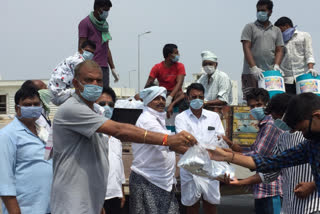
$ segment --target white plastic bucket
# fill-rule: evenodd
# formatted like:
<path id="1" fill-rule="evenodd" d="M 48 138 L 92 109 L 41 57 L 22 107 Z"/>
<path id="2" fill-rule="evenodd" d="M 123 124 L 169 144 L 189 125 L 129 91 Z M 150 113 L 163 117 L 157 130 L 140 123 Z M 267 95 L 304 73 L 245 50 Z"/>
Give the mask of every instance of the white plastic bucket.
<path id="1" fill-rule="evenodd" d="M 284 93 L 285 91 L 285 85 L 284 80 L 280 72 L 281 71 L 269 70 L 271 71 L 267 71 L 263 72 L 264 78 L 263 80 L 259 80 L 258 83 L 259 88 L 263 88 L 267 90 L 269 93 L 270 97 L 271 97 L 277 94 Z"/>
<path id="2" fill-rule="evenodd" d="M 319 76 L 315 77 L 313 77 L 311 73 L 307 73 L 309 74 L 303 74 L 297 77 L 296 80 L 296 93 L 299 94 L 309 92 L 316 93 L 314 94 L 320 95 L 320 78 Z"/>

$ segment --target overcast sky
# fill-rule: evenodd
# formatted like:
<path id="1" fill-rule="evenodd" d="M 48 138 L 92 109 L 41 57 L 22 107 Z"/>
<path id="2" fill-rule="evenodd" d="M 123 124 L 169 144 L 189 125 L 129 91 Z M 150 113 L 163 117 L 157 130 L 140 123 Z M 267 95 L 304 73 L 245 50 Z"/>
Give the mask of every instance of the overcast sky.
<path id="1" fill-rule="evenodd" d="M 162 46 L 167 43 L 177 43 L 181 55 L 180 61 L 185 64 L 187 75 L 186 80 L 192 80 L 192 73 L 200 72 L 201 62 L 200 53 L 204 50 L 211 50 L 219 57 L 219 68 L 227 73 L 231 78 L 240 82 L 243 60 L 243 54 L 240 39 L 241 32 L 245 24 L 256 20 L 255 0 L 200 0 L 196 1 L 186 0 L 113 0 L 113 5 L 108 19 L 110 26 L 110 31 L 113 38 L 110 44 L 116 68 L 120 74 L 120 82 L 111 86 L 118 87 L 129 87 L 129 76 L 128 71 L 135 69 L 131 74 L 131 87 L 137 87 L 137 34 L 150 30 L 153 33 L 141 36 L 141 84 L 143 86 L 153 65 L 163 60 L 162 53 Z M 20 79 L 49 79 L 52 70 L 59 62 L 77 51 L 78 35 L 78 24 L 92 9 L 94 0 L 57 0 L 53 1 L 43 0 L 14 1 L 10 0 L 1 0 L 0 15 L 1 28 L 0 73 L 3 79 L 9 80 Z M 320 30 L 318 21 L 320 6 L 320 0 L 274 0 L 274 9 L 271 19 L 272 23 L 282 16 L 290 17 L 299 30 L 309 32 L 312 36 L 316 62 L 320 62 Z M 320 66 L 315 66 L 318 71 Z"/>

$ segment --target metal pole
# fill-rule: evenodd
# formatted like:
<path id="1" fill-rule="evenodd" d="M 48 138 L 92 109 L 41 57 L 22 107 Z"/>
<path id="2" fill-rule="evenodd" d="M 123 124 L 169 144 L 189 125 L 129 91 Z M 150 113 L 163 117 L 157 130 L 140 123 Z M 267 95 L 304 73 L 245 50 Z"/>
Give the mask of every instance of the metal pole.
<path id="1" fill-rule="evenodd" d="M 140 92 L 140 37 L 143 35 L 151 33 L 151 31 L 146 31 L 146 32 L 139 34 L 138 35 L 138 92 Z"/>
<path id="2" fill-rule="evenodd" d="M 141 34 L 139 34 L 138 37 L 138 94 L 140 91 L 140 38 Z"/>

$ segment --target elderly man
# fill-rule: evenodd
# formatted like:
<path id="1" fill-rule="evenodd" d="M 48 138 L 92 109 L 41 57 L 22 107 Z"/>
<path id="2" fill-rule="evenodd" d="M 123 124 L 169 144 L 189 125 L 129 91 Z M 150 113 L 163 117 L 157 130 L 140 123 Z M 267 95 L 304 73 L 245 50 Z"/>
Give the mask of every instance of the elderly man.
<path id="1" fill-rule="evenodd" d="M 102 72 L 100 66 L 93 61 L 88 60 L 81 63 L 76 67 L 73 82 L 75 89 L 75 93 L 64 104 L 60 106 L 55 116 L 53 123 L 53 161 L 54 173 L 51 200 L 52 213 L 99 213 L 102 209 L 105 197 L 109 167 L 108 160 L 108 147 L 102 133 L 113 136 L 122 141 L 129 141 L 141 143 L 153 144 L 161 146 L 170 146 L 174 149 L 181 146 L 191 146 L 197 142 L 192 135 L 186 132 L 181 133 L 177 135 L 170 136 L 145 130 L 128 124 L 118 123 L 101 116 L 94 111 L 94 103 L 101 95 L 103 82 Z"/>
<path id="2" fill-rule="evenodd" d="M 44 160 L 45 144 L 40 134 L 36 120 L 41 116 L 42 108 L 39 94 L 36 88 L 25 85 L 16 92 L 15 97 L 15 104 L 16 116 L 12 122 L 0 130 L 0 195 L 5 205 L 4 214 L 10 213 L 34 213 L 39 214 L 50 213 L 50 208 L 49 204 L 52 178 L 52 162 Z"/>
<path id="3" fill-rule="evenodd" d="M 175 120 L 175 124 L 177 132 L 187 131 L 191 133 L 195 136 L 199 143 L 209 143 L 218 135 L 224 135 L 224 130 L 222 123 L 218 114 L 214 112 L 203 109 L 205 89 L 200 83 L 192 83 L 187 89 L 188 100 L 190 103 L 190 108 L 177 116 Z M 187 206 L 187 213 L 191 214 L 199 213 L 200 201 L 201 197 L 203 197 L 203 204 L 205 213 L 217 213 L 216 205 L 220 203 L 220 198 L 219 181 L 193 175 L 181 168 L 180 170 L 181 186 L 181 200 L 183 205 Z"/>
<path id="4" fill-rule="evenodd" d="M 51 75 L 48 86 L 52 94 L 52 103 L 56 105 L 60 105 L 68 99 L 74 91 L 73 87 L 72 82 L 74 75 L 74 70 L 77 65 L 82 62 L 86 60 L 90 60 L 93 58 L 93 54 L 96 48 L 95 42 L 88 40 L 81 44 L 81 47 L 78 52 L 62 61 L 54 70 Z"/>
<path id="5" fill-rule="evenodd" d="M 130 177 L 130 212 L 135 213 L 169 213 L 167 214 L 179 213 L 179 207 L 173 187 L 176 182 L 174 175 L 175 173 L 175 165 L 176 161 L 175 157 L 175 153 L 171 151 L 169 146 L 147 145 L 133 143 L 132 146 L 133 160 L 131 168 L 132 171 Z M 143 128 L 149 131 L 154 131 L 170 135 L 170 131 L 166 129 L 165 122 L 166 114 L 165 110 L 166 94 L 167 90 L 163 87 L 153 86 L 154 87 L 147 88 L 140 92 L 140 97 L 143 101 L 145 107 L 143 112 L 137 121 L 136 126 Z"/>
<path id="6" fill-rule="evenodd" d="M 244 60 L 242 78 L 242 89 L 244 96 L 244 98 L 251 88 L 258 88 L 258 80 L 263 78 L 262 72 L 269 70 L 280 70 L 279 66 L 281 62 L 283 55 L 283 47 L 284 45 L 281 32 L 279 28 L 275 26 L 273 26 L 269 19 L 272 13 L 273 7 L 273 2 L 270 0 L 259 0 L 256 5 L 257 15 L 257 19 L 254 23 L 250 23 L 246 25 L 242 32 L 241 39 L 244 55 Z"/>
<path id="7" fill-rule="evenodd" d="M 232 103 L 232 86 L 231 81 L 227 74 L 217 69 L 218 64 L 218 60 L 217 56 L 213 53 L 209 51 L 204 51 L 201 53 L 203 70 L 204 70 L 206 74 L 203 74 L 197 82 L 200 83 L 204 86 L 205 90 L 205 95 L 204 107 L 213 108 L 213 110 L 218 109 L 225 105 Z"/>
<path id="8" fill-rule="evenodd" d="M 283 39 L 285 43 L 284 52 L 284 57 L 280 66 L 280 67 L 284 73 L 284 78 L 286 90 L 287 93 L 296 94 L 295 78 L 300 75 L 306 73 L 310 73 L 314 76 L 318 76 L 318 72 L 314 68 L 315 60 L 313 54 L 312 43 L 312 39 L 309 33 L 296 30 L 296 27 L 293 26 L 292 20 L 287 17 L 281 17 L 275 22 L 275 26 L 279 27 L 283 35 Z"/>

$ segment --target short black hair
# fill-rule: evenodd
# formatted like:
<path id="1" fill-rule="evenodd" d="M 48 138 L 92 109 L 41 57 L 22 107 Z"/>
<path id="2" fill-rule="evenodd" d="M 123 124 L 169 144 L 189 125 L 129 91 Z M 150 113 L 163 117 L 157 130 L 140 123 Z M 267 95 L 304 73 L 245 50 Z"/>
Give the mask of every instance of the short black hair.
<path id="1" fill-rule="evenodd" d="M 203 85 L 199 83 L 194 83 L 190 84 L 187 88 L 187 93 L 186 91 L 187 96 L 189 96 L 192 89 L 198 90 L 203 92 L 203 94 L 205 93 L 205 89 Z"/>
<path id="2" fill-rule="evenodd" d="M 272 11 L 273 9 L 273 2 L 270 0 L 259 0 L 256 5 L 256 7 L 260 6 L 267 5 L 268 10 Z"/>
<path id="3" fill-rule="evenodd" d="M 287 17 L 282 17 L 280 18 L 276 21 L 274 25 L 278 27 L 281 27 L 286 25 L 287 24 L 291 27 L 293 27 L 293 23 L 291 19 Z"/>
<path id="4" fill-rule="evenodd" d="M 82 49 L 88 46 L 95 50 L 96 49 L 96 45 L 95 42 L 94 42 L 90 40 L 88 40 L 84 41 L 81 45 L 81 47 Z"/>
<path id="5" fill-rule="evenodd" d="M 99 9 L 97 8 L 106 7 L 104 6 L 108 7 L 112 7 L 112 2 L 109 0 L 95 0 L 94 5 L 94 10 Z"/>
<path id="6" fill-rule="evenodd" d="M 285 112 L 288 106 L 289 101 L 290 101 L 293 96 L 293 95 L 286 93 L 281 93 L 283 94 L 278 94 L 273 96 L 267 106 L 265 110 L 265 114 L 270 115 L 268 114 L 275 113 L 282 116 Z"/>
<path id="7" fill-rule="evenodd" d="M 303 93 L 301 94 L 293 97 L 289 102 L 287 110 L 285 114 L 284 121 L 288 126 L 294 129 L 297 124 L 298 123 L 304 120 L 308 120 L 312 117 L 312 113 L 317 110 L 320 110 L 320 98 L 318 95 L 311 93 Z"/>
<path id="8" fill-rule="evenodd" d="M 21 86 L 21 88 L 26 87 L 32 87 L 37 88 L 35 84 L 34 84 L 32 80 L 26 80 Z"/>
<path id="9" fill-rule="evenodd" d="M 178 48 L 177 45 L 173 44 L 166 44 L 163 48 L 163 54 L 164 58 L 166 58 L 170 55 L 168 54 L 172 54 L 175 48 L 176 49 Z"/>
<path id="10" fill-rule="evenodd" d="M 246 101 L 248 102 L 250 100 L 254 100 L 259 101 L 259 100 L 263 101 L 266 106 L 269 101 L 269 95 L 268 91 L 262 88 L 254 88 L 250 89 L 248 93 L 246 95 Z"/>
<path id="11" fill-rule="evenodd" d="M 114 91 L 111 87 L 103 87 L 102 95 L 104 93 L 105 93 L 111 96 L 112 99 L 115 104 L 116 100 L 116 95 Z"/>
<path id="12" fill-rule="evenodd" d="M 14 98 L 16 106 L 17 105 L 18 105 L 20 101 L 20 100 L 24 100 L 28 98 L 34 98 L 36 95 L 40 101 L 40 96 L 37 89 L 33 86 L 29 85 L 24 85 L 17 91 Z"/>

